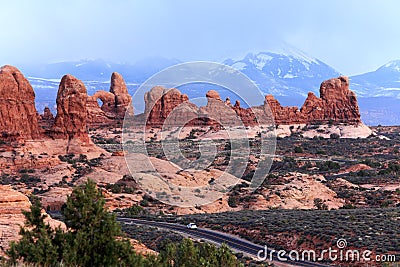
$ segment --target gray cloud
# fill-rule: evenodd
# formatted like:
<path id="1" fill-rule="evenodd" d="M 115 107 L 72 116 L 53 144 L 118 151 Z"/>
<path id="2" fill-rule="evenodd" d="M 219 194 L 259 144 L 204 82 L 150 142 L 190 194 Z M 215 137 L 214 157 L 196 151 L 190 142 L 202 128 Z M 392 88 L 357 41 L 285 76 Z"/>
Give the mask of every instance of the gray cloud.
<path id="1" fill-rule="evenodd" d="M 101 58 L 118 62 L 133 62 L 148 56 L 160 56 L 190 60 L 222 60 L 229 57 L 239 58 L 244 56 L 247 52 L 273 49 L 281 43 L 286 42 L 322 60 L 348 75 L 372 70 L 392 59 L 400 58 L 400 36 L 399 32 L 400 18 L 396 13 L 400 5 L 398 1 L 349 0 L 321 1 L 313 0 L 297 1 L 283 0 L 225 1 L 182 1 L 178 0 L 164 1 L 48 1 L 4 1 L 0 10 L 0 21 L 2 28 L 0 47 L 0 63 L 13 65 L 38 62 L 49 62 L 87 58 Z"/>

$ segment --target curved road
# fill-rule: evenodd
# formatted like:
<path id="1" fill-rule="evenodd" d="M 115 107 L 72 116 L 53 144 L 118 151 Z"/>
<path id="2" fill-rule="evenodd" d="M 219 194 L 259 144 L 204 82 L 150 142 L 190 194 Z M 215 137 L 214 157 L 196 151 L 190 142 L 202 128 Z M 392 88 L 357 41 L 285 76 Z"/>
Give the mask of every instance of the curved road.
<path id="1" fill-rule="evenodd" d="M 257 258 L 260 250 L 265 251 L 265 248 L 262 246 L 237 237 L 220 232 L 203 228 L 199 228 L 195 230 L 189 229 L 184 225 L 162 222 L 144 220 L 129 218 L 122 217 L 118 217 L 117 220 L 122 223 L 131 224 L 143 225 L 156 227 L 170 230 L 186 234 L 189 236 L 203 239 L 211 241 L 221 245 L 222 243 L 226 243 L 229 246 L 236 251 L 245 253 Z M 278 258 L 277 253 L 272 250 L 268 248 L 268 253 L 266 261 L 269 261 L 272 252 L 272 262 L 277 263 L 282 266 L 308 266 L 312 267 L 317 266 L 323 267 L 332 266 L 315 262 L 303 261 L 294 261 L 286 257 L 282 257 Z M 265 252 L 260 255 L 265 257 Z"/>

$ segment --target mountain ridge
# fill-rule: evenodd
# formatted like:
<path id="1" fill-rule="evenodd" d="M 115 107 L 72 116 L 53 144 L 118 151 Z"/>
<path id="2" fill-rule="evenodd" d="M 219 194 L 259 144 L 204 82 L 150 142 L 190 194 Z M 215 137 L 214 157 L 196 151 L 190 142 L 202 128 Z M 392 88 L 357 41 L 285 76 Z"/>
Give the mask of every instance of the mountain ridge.
<path id="1" fill-rule="evenodd" d="M 300 106 L 300 99 L 306 97 L 309 91 L 317 93 L 321 81 L 341 75 L 337 70 L 320 60 L 297 50 L 289 50 L 280 54 L 274 51 L 251 52 L 246 54 L 242 59 L 227 59 L 222 62 L 241 71 L 257 84 L 264 94 L 273 94 L 280 101 L 288 105 Z M 84 81 L 89 94 L 93 94 L 96 90 L 109 90 L 109 78 L 112 72 L 117 71 L 125 78 L 128 87 L 129 93 L 133 94 L 140 84 L 148 78 L 164 68 L 180 63 L 178 59 L 170 59 L 159 57 L 154 57 L 148 60 L 144 59 L 135 64 L 121 63 L 115 63 L 103 60 L 87 60 L 60 62 L 21 68 L 34 88 L 37 95 L 37 108 L 42 111 L 46 105 L 52 108 L 60 77 L 66 73 L 70 73 Z M 370 125 L 383 124 L 400 124 L 400 112 L 394 111 L 384 104 L 389 101 L 392 108 L 400 97 L 400 60 L 393 60 L 373 71 L 358 75 L 350 76 L 351 89 L 356 93 L 360 100 L 361 113 L 365 122 Z M 189 92 L 189 98 L 198 96 Z"/>

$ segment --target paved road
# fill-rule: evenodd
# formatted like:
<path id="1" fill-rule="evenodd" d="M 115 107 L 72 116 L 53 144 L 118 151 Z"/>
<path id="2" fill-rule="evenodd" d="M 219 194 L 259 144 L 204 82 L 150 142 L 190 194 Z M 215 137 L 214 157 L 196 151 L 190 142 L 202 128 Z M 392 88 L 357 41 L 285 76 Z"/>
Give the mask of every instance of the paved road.
<path id="1" fill-rule="evenodd" d="M 264 247 L 260 245 L 252 243 L 248 241 L 231 235 L 216 231 L 203 228 L 199 228 L 195 230 L 189 229 L 184 225 L 162 222 L 151 221 L 135 219 L 130 218 L 118 217 L 117 220 L 122 223 L 131 224 L 144 225 L 167 229 L 177 232 L 183 233 L 188 235 L 192 237 L 199 238 L 211 241 L 220 244 L 225 243 L 229 246 L 234 250 L 245 253 L 257 258 L 257 256 L 260 250 L 264 251 Z M 276 263 L 286 264 L 289 266 L 316 266 L 325 267 L 331 265 L 327 265 L 313 262 L 301 261 L 293 261 L 286 257 L 281 257 L 282 259 L 278 259 L 276 252 L 274 253 L 268 248 L 268 261 L 272 253 L 272 261 Z M 265 256 L 264 252 L 261 256 Z"/>

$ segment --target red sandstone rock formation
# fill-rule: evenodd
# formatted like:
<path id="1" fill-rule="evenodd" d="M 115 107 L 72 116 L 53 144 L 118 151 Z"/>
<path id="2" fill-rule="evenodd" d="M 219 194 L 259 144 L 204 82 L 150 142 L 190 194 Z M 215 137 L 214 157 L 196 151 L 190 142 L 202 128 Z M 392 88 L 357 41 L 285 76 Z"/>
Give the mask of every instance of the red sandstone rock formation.
<path id="1" fill-rule="evenodd" d="M 320 96 L 323 101 L 325 105 L 325 116 L 324 120 L 331 120 L 342 122 L 361 122 L 360 117 L 359 109 L 357 101 L 356 95 L 353 91 L 349 90 L 349 81 L 348 77 L 340 77 L 336 78 L 325 81 L 321 84 L 320 91 Z"/>
<path id="2" fill-rule="evenodd" d="M 93 96 L 88 96 L 86 105 L 87 109 L 87 123 L 93 126 L 104 125 L 109 125 L 114 123 L 115 115 L 114 110 L 115 100 L 115 96 L 109 92 L 101 90 L 92 95 Z M 102 100 L 102 104 L 101 108 L 98 103 L 98 99 Z"/>
<path id="3" fill-rule="evenodd" d="M 268 105 L 270 108 L 274 118 L 275 123 L 278 124 L 288 124 L 299 123 L 303 122 L 303 120 L 299 110 L 298 107 L 282 107 L 280 103 L 271 95 L 267 95 L 265 98 L 264 106 Z"/>
<path id="4" fill-rule="evenodd" d="M 42 115 L 39 115 L 39 126 L 45 129 L 49 130 L 54 123 L 54 116 L 51 111 L 48 107 L 45 107 L 44 112 Z"/>
<path id="5" fill-rule="evenodd" d="M 202 117 L 208 118 L 207 123 L 210 124 L 219 124 L 223 126 L 239 126 L 243 124 L 240 118 L 229 103 L 231 102 L 225 102 L 221 100 L 219 93 L 213 90 L 211 90 L 206 93 L 207 100 L 207 105 L 200 107 L 199 112 L 199 116 Z"/>
<path id="6" fill-rule="evenodd" d="M 0 138 L 12 140 L 31 139 L 35 139 L 41 136 L 38 123 L 35 105 L 35 94 L 32 87 L 28 81 L 17 68 L 8 65 L 0 68 Z"/>
<path id="7" fill-rule="evenodd" d="M 266 96 L 264 105 L 269 105 L 275 119 L 275 123 L 280 124 L 284 124 L 305 123 L 310 124 L 318 122 L 326 122 L 330 121 L 348 123 L 359 123 L 361 122 L 358 104 L 355 93 L 349 90 L 349 81 L 347 77 L 341 77 L 331 79 L 323 82 L 320 87 L 320 98 L 316 97 L 313 93 L 309 92 L 308 96 L 300 110 L 296 107 L 282 107 L 276 99 L 270 95 Z"/>
<path id="8" fill-rule="evenodd" d="M 0 255 L 4 256 L 4 252 L 8 249 L 11 241 L 17 241 L 20 237 L 19 233 L 20 227 L 25 223 L 25 217 L 22 212 L 30 209 L 31 204 L 27 196 L 19 192 L 12 189 L 10 185 L 0 185 L 0 236 L 1 234 L 0 243 L 0 247 L 3 249 L 0 251 Z M 65 230 L 66 228 L 65 224 L 59 221 L 55 220 L 48 216 L 44 220 L 46 224 L 47 222 L 51 227 L 55 228 L 59 226 Z M 44 216 L 46 214 L 44 210 L 41 211 Z"/>
<path id="9" fill-rule="evenodd" d="M 257 117 L 255 113 L 252 108 L 242 108 L 240 105 L 240 101 L 238 100 L 237 99 L 233 108 L 236 113 L 240 118 L 244 125 L 249 126 L 251 126 L 257 124 Z"/>
<path id="10" fill-rule="evenodd" d="M 131 104 L 132 98 L 129 94 L 124 80 L 122 76 L 118 73 L 113 71 L 111 79 L 110 93 L 111 93 L 115 95 L 115 101 L 114 101 L 116 117 L 118 119 L 123 119 L 127 110 L 131 111 L 133 109 L 128 109 L 128 108 Z"/>
<path id="11" fill-rule="evenodd" d="M 178 90 L 174 88 L 170 89 L 169 90 L 159 86 L 157 86 L 152 88 L 150 92 L 146 92 L 145 97 L 145 104 L 146 125 L 155 126 L 160 126 L 164 125 L 164 121 L 168 118 L 166 126 L 175 126 L 173 125 L 181 126 L 185 125 L 185 123 L 197 118 L 197 108 L 195 104 L 190 103 L 187 95 L 182 93 Z M 172 110 L 174 112 L 171 114 Z"/>
<path id="12" fill-rule="evenodd" d="M 20 226 L 24 225 L 25 218 L 22 212 L 23 211 L 29 210 L 31 204 L 30 203 L 28 197 L 14 190 L 8 185 L 0 185 L 0 231 L 1 233 L 0 246 L 6 250 L 9 246 L 9 242 L 19 240 L 19 232 Z"/>
<path id="13" fill-rule="evenodd" d="M 87 132 L 86 116 L 87 92 L 86 88 L 81 81 L 71 75 L 65 75 L 62 79 L 59 88 L 56 101 L 57 105 L 57 113 L 54 124 L 50 131 L 50 135 L 55 139 L 78 140 L 84 143 L 89 143 L 89 138 Z"/>
<path id="14" fill-rule="evenodd" d="M 270 110 L 276 124 L 292 124 L 303 123 L 310 124 L 329 121 L 347 123 L 361 123 L 360 116 L 357 100 L 355 93 L 349 90 L 349 81 L 347 77 L 339 77 L 322 82 L 320 89 L 320 99 L 310 92 L 301 109 L 297 107 L 282 107 L 278 101 L 271 95 L 265 96 L 264 106 L 248 108 L 242 108 L 238 100 L 232 108 L 230 100 L 222 101 L 218 92 L 211 90 L 207 92 L 206 96 L 208 101 L 206 106 L 198 108 L 194 105 L 190 103 L 187 96 L 180 93 L 177 89 L 173 89 L 167 92 L 163 87 L 155 87 L 145 95 L 146 109 L 144 113 L 148 115 L 147 126 L 161 126 L 172 111 L 173 121 L 178 122 L 182 126 L 191 118 L 199 117 L 188 124 L 195 125 L 208 125 L 221 124 L 233 126 L 243 124 L 247 126 L 255 125 L 258 123 L 270 123 L 273 121 L 269 118 Z M 182 108 L 182 103 L 186 103 L 183 106 L 190 106 L 190 108 Z M 179 105 L 178 112 L 174 109 Z M 189 112 L 189 115 L 184 113 L 185 110 Z"/>
<path id="15" fill-rule="evenodd" d="M 98 91 L 92 96 L 88 96 L 87 103 L 87 112 L 88 124 L 93 125 L 107 125 L 115 123 L 123 119 L 127 110 L 133 114 L 133 109 L 131 106 L 132 97 L 129 94 L 125 82 L 120 74 L 113 72 L 111 78 L 111 82 L 110 91 L 108 92 L 102 90 Z M 102 106 L 100 107 L 97 101 L 99 98 L 102 102 Z"/>

